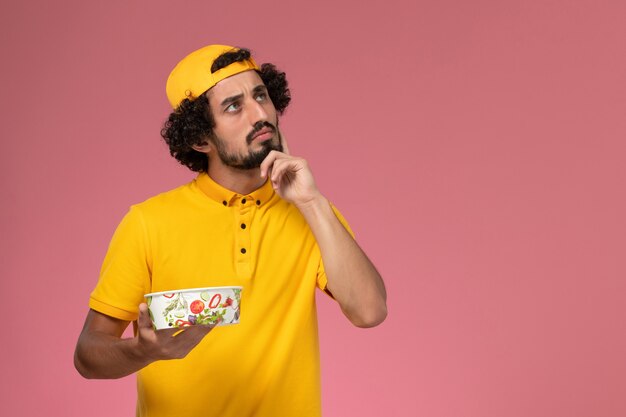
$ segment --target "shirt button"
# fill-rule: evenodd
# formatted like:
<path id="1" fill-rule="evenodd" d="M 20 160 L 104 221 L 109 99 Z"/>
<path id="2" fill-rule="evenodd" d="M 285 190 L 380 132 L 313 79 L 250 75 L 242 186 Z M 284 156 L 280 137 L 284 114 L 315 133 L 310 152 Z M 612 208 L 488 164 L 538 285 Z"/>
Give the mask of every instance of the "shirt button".
<path id="1" fill-rule="evenodd" d="M 242 223 L 241 226 L 242 229 L 246 229 L 246 224 Z"/>
<path id="2" fill-rule="evenodd" d="M 261 201 L 260 200 L 256 200 L 256 204 L 258 207 L 261 203 Z"/>
<path id="3" fill-rule="evenodd" d="M 242 254 L 245 254 L 246 253 L 246 249 L 244 248 L 242 248 L 241 251 Z"/>
<path id="4" fill-rule="evenodd" d="M 225 200 L 221 203 L 225 206 L 227 205 L 227 202 Z"/>
<path id="5" fill-rule="evenodd" d="M 246 199 L 244 199 L 246 198 L 242 199 L 242 204 L 245 204 L 246 203 Z"/>

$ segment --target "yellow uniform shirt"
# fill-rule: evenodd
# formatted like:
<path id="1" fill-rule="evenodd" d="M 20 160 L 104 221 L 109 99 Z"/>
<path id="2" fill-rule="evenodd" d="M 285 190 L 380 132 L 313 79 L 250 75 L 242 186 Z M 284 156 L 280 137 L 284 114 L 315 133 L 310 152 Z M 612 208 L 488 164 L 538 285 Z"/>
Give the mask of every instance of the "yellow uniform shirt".
<path id="1" fill-rule="evenodd" d="M 243 286 L 240 324 L 215 328 L 185 359 L 155 362 L 138 372 L 137 416 L 163 417 L 182 416 L 258 417 L 295 416 L 321 416 L 319 355 L 315 301 L 315 287 L 325 289 L 326 281 L 320 251 L 311 231 L 298 209 L 275 194 L 269 182 L 249 195 L 239 195 L 218 185 L 206 174 L 200 174 L 194 181 L 171 191 L 161 194 L 131 208 L 116 230 L 103 264 L 99 281 L 90 298 L 89 307 L 106 315 L 125 320 L 135 320 L 144 294 L 175 289 L 215 286 Z M 343 224 L 347 227 L 344 219 L 336 212 Z"/>

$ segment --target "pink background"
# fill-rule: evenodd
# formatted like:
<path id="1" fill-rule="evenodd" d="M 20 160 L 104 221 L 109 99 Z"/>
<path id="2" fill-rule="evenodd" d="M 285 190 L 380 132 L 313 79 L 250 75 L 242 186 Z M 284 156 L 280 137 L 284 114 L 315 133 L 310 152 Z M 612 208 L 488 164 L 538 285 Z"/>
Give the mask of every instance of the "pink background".
<path id="1" fill-rule="evenodd" d="M 134 377 L 113 381 L 86 381 L 76 373 L 72 364 L 73 350 L 110 236 L 129 205 L 190 180 L 193 175 L 171 160 L 158 132 L 169 111 L 163 87 L 170 68 L 186 53 L 210 42 L 250 46 L 261 62 L 273 61 L 288 73 L 294 99 L 282 122 L 293 152 L 309 159 L 321 189 L 345 213 L 363 246 L 385 277 L 389 294 L 389 320 L 374 330 L 353 329 L 334 304 L 320 296 L 324 416 L 520 416 L 626 416 L 625 258 L 626 3 L 622 1 L 503 1 L 499 0 L 254 2 L 164 1 L 40 2 L 3 2 L 0 12 L 2 55 L 2 171 L 1 308 L 3 319 L 0 399 L 3 415 L 121 416 L 134 414 Z"/>

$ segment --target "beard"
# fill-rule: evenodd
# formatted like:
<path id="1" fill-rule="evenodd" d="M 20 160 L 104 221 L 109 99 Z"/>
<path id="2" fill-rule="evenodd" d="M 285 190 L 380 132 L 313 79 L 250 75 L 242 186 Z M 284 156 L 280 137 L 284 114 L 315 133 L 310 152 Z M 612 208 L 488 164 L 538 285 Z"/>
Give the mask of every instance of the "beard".
<path id="1" fill-rule="evenodd" d="M 268 122 L 258 122 L 250 133 L 246 137 L 246 142 L 249 148 L 255 134 L 264 127 L 268 127 L 272 129 L 276 135 L 276 137 L 260 143 L 261 149 L 255 151 L 249 150 L 247 154 L 233 154 L 227 152 L 225 143 L 217 136 L 212 139 L 218 155 L 223 164 L 230 167 L 242 170 L 249 170 L 259 168 L 263 161 L 269 154 L 273 150 L 283 152 L 282 139 L 279 130 L 274 126 Z M 278 143 L 273 143 L 277 137 Z"/>

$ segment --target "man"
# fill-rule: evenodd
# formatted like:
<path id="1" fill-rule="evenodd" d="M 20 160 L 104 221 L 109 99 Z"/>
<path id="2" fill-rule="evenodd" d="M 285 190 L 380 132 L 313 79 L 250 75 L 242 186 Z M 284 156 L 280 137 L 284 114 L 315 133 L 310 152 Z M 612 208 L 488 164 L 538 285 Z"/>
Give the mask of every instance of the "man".
<path id="1" fill-rule="evenodd" d="M 137 416 L 317 416 L 321 415 L 315 287 L 324 290 L 338 302 L 344 314 L 357 327 L 372 327 L 386 318 L 386 294 L 382 278 L 349 233 L 344 220 L 318 190 L 306 161 L 290 155 L 278 125 L 278 117 L 289 104 L 290 97 L 285 75 L 270 64 L 257 65 L 247 50 L 213 44 L 187 55 L 173 70 L 167 82 L 167 95 L 174 109 L 161 133 L 176 160 L 200 174 L 190 183 L 133 206 L 116 231 L 104 261 L 100 279 L 89 300 L 90 309 L 76 348 L 75 367 L 86 378 L 119 378 L 138 371 Z M 174 329 L 154 331 L 144 300 L 145 293 L 210 286 L 243 286 L 240 324 L 222 327 L 192 326 L 177 334 Z M 123 339 L 121 335 L 131 321 L 135 327 L 135 337 Z"/>

